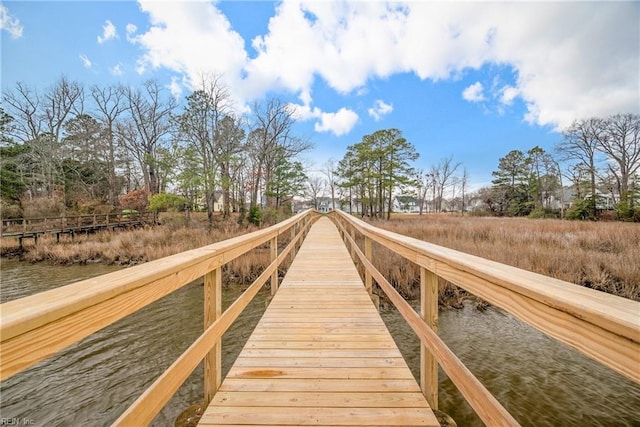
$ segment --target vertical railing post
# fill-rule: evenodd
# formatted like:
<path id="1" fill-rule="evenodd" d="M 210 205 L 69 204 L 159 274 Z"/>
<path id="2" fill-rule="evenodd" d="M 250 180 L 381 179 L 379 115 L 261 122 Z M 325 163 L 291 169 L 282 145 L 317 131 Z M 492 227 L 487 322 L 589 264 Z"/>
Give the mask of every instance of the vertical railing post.
<path id="1" fill-rule="evenodd" d="M 222 269 L 219 267 L 204 276 L 204 325 L 205 329 L 221 316 L 222 312 Z M 205 405 L 209 403 L 215 394 L 221 383 L 222 379 L 221 344 L 222 344 L 221 338 L 204 358 L 204 395 Z"/>
<path id="2" fill-rule="evenodd" d="M 438 328 L 438 279 L 437 275 L 421 266 L 420 270 L 421 310 L 421 317 L 430 328 L 436 333 Z M 438 409 L 438 365 L 437 361 L 429 350 L 423 345 L 421 345 L 420 370 L 420 386 L 428 402 L 432 409 Z"/>
<path id="3" fill-rule="evenodd" d="M 353 242 L 351 246 L 351 255 L 352 259 L 355 259 L 355 247 L 354 247 L 356 243 L 355 242 L 355 227 L 352 225 L 351 224 L 350 235 Z"/>
<path id="4" fill-rule="evenodd" d="M 296 232 L 298 224 L 297 221 L 291 228 L 291 236 L 290 238 L 293 242 L 295 238 L 297 233 Z M 290 262 L 293 262 L 295 258 L 297 247 L 296 249 L 296 245 L 295 244 L 291 251 L 289 256 Z"/>
<path id="5" fill-rule="evenodd" d="M 270 241 L 270 262 L 276 261 L 277 256 L 277 240 L 278 242 L 277 235 L 272 239 Z M 277 266 L 271 276 L 271 295 L 275 295 L 277 291 L 278 287 L 278 269 Z"/>
<path id="6" fill-rule="evenodd" d="M 364 248 L 365 256 L 368 261 L 372 262 L 372 239 L 365 235 Z M 365 269 L 365 287 L 367 291 L 371 296 L 372 293 L 373 279 L 369 269 Z"/>

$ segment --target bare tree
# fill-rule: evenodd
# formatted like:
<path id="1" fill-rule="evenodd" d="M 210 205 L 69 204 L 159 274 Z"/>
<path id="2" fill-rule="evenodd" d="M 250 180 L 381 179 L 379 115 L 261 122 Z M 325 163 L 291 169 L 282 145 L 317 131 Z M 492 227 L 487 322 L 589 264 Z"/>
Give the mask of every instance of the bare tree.
<path id="1" fill-rule="evenodd" d="M 23 143 L 35 140 L 42 132 L 43 123 L 40 117 L 40 96 L 35 90 L 28 87 L 23 82 L 17 82 L 15 91 L 8 91 L 3 93 L 3 105 L 8 114 L 14 118 L 14 125 L 11 129 L 12 133 L 10 136 Z"/>
<path id="2" fill-rule="evenodd" d="M 70 81 L 63 75 L 57 82 L 42 94 L 28 87 L 22 83 L 17 83 L 15 91 L 9 91 L 3 94 L 3 103 L 9 113 L 15 120 L 16 124 L 12 128 L 14 138 L 23 143 L 29 145 L 30 151 L 30 161 L 33 167 L 29 184 L 30 194 L 52 196 L 55 190 L 62 181 L 61 165 L 64 154 L 64 148 L 60 142 L 63 136 L 65 122 L 75 114 L 82 111 L 83 97 L 83 88 L 78 82 Z"/>
<path id="3" fill-rule="evenodd" d="M 116 169 L 118 161 L 118 155 L 121 148 L 117 142 L 116 133 L 116 124 L 119 117 L 125 112 L 127 107 L 124 102 L 124 91 L 122 87 L 109 86 L 102 88 L 96 85 L 91 88 L 91 93 L 96 111 L 96 117 L 102 125 L 103 129 L 103 135 L 104 147 L 106 151 L 104 158 L 107 168 L 107 178 L 109 190 L 108 197 L 108 203 L 114 207 L 117 203 L 119 192 Z"/>
<path id="4" fill-rule="evenodd" d="M 590 178 L 590 198 L 589 205 L 590 215 L 595 218 L 596 214 L 596 198 L 597 194 L 596 185 L 596 177 L 597 171 L 596 166 L 600 141 L 604 139 L 604 120 L 596 118 L 592 118 L 585 120 L 575 121 L 572 125 L 563 132 L 564 139 L 556 148 L 561 154 L 564 160 L 573 160 L 583 165 L 583 168 L 587 170 Z"/>
<path id="5" fill-rule="evenodd" d="M 466 194 L 466 189 L 468 184 L 469 178 L 468 172 L 466 166 L 463 170 L 463 171 L 462 175 L 460 179 L 461 190 L 462 196 L 461 195 L 462 200 L 462 204 L 461 211 L 463 216 L 464 216 L 466 205 L 465 200 Z"/>
<path id="6" fill-rule="evenodd" d="M 317 175 L 312 175 L 307 177 L 307 181 L 305 190 L 305 194 L 313 204 L 316 211 L 318 208 L 319 197 L 321 196 L 324 191 L 325 187 L 325 180 L 321 177 Z"/>
<path id="7" fill-rule="evenodd" d="M 238 157 L 245 147 L 245 132 L 238 117 L 227 115 L 221 119 L 218 124 L 216 136 L 217 143 L 216 160 L 221 172 L 221 185 L 223 196 L 223 215 L 226 219 L 230 213 L 230 191 L 232 184 L 233 175 L 237 174 L 237 168 L 240 164 L 241 157 Z"/>
<path id="8" fill-rule="evenodd" d="M 615 176 L 618 184 L 618 191 L 621 198 L 625 198 L 629 190 L 629 184 L 630 178 L 640 169 L 640 116 L 636 114 L 619 114 L 612 116 L 603 123 L 604 127 L 603 133 L 598 133 L 598 147 L 611 159 L 615 162 L 616 166 L 609 165 L 610 172 Z"/>
<path id="9" fill-rule="evenodd" d="M 253 109 L 253 117 L 255 121 L 250 132 L 249 139 L 250 144 L 254 171 L 251 200 L 251 206 L 257 206 L 259 190 L 267 187 L 272 177 L 275 167 L 282 158 L 290 159 L 312 147 L 311 143 L 293 135 L 292 128 L 295 121 L 293 107 L 278 99 L 271 99 L 264 103 L 255 103 Z"/>
<path id="10" fill-rule="evenodd" d="M 455 172 L 462 163 L 453 164 L 453 158 L 451 155 L 450 157 L 441 159 L 437 166 L 435 166 L 435 173 L 434 175 L 437 187 L 438 196 L 437 197 L 436 211 L 442 211 L 442 203 L 444 196 L 445 189 L 451 185 Z"/>
<path id="11" fill-rule="evenodd" d="M 332 210 L 336 209 L 335 201 L 336 199 L 336 191 L 338 187 L 338 183 L 339 179 L 336 172 L 337 167 L 337 163 L 335 159 L 331 158 L 324 163 L 323 168 L 323 173 L 326 179 L 326 184 L 329 189 L 332 205 Z"/>
<path id="12" fill-rule="evenodd" d="M 126 88 L 124 91 L 128 114 L 127 120 L 119 128 L 120 136 L 126 147 L 137 160 L 142 171 L 145 185 L 152 195 L 160 192 L 160 181 L 158 175 L 158 150 L 163 144 L 171 129 L 171 116 L 176 106 L 175 98 L 166 95 L 166 89 L 162 88 L 156 80 L 149 80 L 143 84 L 141 89 Z"/>
<path id="13" fill-rule="evenodd" d="M 228 119 L 224 129 L 220 129 L 222 120 L 230 110 L 230 98 L 227 88 L 221 84 L 220 77 L 203 77 L 199 88 L 187 97 L 187 105 L 182 115 L 178 117 L 179 138 L 194 149 L 199 154 L 201 167 L 200 175 L 202 186 L 204 190 L 209 226 L 213 226 L 214 205 L 215 193 L 219 184 L 217 176 L 220 165 L 224 169 L 228 180 L 230 156 L 236 151 L 230 148 L 236 144 L 235 127 L 235 120 L 231 118 Z M 224 138 L 227 144 L 223 147 L 221 142 Z M 227 205 L 228 203 L 228 184 L 227 186 Z"/>

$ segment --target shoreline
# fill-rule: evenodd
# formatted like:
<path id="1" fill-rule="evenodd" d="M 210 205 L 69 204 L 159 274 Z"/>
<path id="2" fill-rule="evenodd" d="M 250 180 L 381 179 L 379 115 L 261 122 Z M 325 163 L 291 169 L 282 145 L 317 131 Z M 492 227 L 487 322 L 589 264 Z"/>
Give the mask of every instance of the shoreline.
<path id="1" fill-rule="evenodd" d="M 506 219 L 461 217 L 437 217 L 426 215 L 422 217 L 399 216 L 388 221 L 370 221 L 373 225 L 435 244 L 475 255 L 640 302 L 640 266 L 632 260 L 640 259 L 640 248 L 632 243 L 640 240 L 640 226 L 623 223 L 588 223 L 556 220 Z M 56 244 L 54 235 L 41 237 L 37 245 L 18 246 L 17 239 L 2 239 L 1 258 L 33 263 L 46 261 L 58 265 L 87 264 L 98 263 L 108 265 L 132 266 L 241 235 L 258 228 L 239 224 L 234 221 L 219 222 L 212 231 L 196 222 L 188 226 L 164 221 L 163 225 L 123 231 L 104 231 L 76 237 L 75 241 L 62 241 Z M 419 299 L 419 268 L 409 261 L 377 245 L 373 253 L 374 263 L 381 272 L 406 299 Z M 259 248 L 228 263 L 223 269 L 224 280 L 242 284 L 251 283 L 268 263 L 269 249 Z M 461 308 L 466 301 L 471 301 L 481 311 L 489 304 L 458 287 L 440 279 L 438 298 L 440 308 Z M 383 305 L 388 301 L 382 291 L 377 291 Z M 284 235 L 280 245 L 286 245 L 288 239 Z"/>

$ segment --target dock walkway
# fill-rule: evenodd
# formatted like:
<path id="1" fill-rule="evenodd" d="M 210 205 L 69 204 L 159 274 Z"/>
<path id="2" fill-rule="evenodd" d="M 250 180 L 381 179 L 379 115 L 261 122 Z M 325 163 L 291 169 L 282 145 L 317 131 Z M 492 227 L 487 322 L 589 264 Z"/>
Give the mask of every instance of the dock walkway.
<path id="1" fill-rule="evenodd" d="M 312 227 L 274 298 L 202 417 L 198 426 L 229 425 L 363 425 L 440 426 L 369 296 L 335 226 L 326 218 L 321 218 Z"/>

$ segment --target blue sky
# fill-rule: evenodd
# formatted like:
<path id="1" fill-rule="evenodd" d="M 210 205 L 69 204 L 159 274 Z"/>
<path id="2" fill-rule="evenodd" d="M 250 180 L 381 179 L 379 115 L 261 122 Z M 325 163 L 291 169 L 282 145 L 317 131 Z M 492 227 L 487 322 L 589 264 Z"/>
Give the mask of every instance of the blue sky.
<path id="1" fill-rule="evenodd" d="M 190 92 L 192 82 L 204 73 L 221 74 L 240 110 L 267 96 L 276 95 L 295 105 L 300 119 L 295 129 L 316 145 L 305 157 L 317 169 L 329 158 L 341 159 L 347 146 L 378 129 L 399 128 L 421 155 L 415 167 L 426 169 L 448 155 L 467 168 L 474 187 L 488 184 L 500 158 L 513 149 L 526 150 L 538 145 L 550 151 L 562 139 L 559 131 L 578 118 L 640 111 L 640 2 L 410 2 L 401 4 L 376 1 L 347 2 L 157 1 L 5 1 L 0 3 L 2 91 L 13 89 L 18 80 L 43 91 L 63 74 L 84 84 L 137 83 L 153 77 L 182 99 Z"/>

